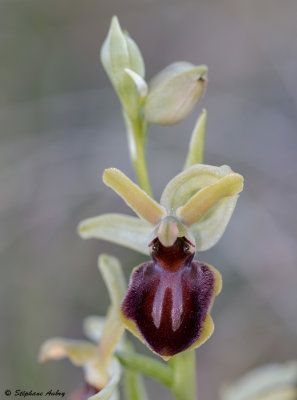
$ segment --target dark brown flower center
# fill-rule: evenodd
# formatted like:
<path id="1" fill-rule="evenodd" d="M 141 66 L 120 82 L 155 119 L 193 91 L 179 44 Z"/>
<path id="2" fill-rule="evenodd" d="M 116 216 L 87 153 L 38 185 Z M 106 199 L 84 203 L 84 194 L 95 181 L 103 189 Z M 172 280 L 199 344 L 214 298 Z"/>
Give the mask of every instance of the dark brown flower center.
<path id="1" fill-rule="evenodd" d="M 128 292 L 122 303 L 122 311 L 125 317 L 135 322 L 141 334 L 152 349 L 163 356 L 171 356 L 186 349 L 199 338 L 205 318 L 213 297 L 215 280 L 214 273 L 208 266 L 197 261 L 193 261 L 194 253 L 190 252 L 185 238 L 178 238 L 172 247 L 164 247 L 158 240 L 152 241 L 152 261 L 139 266 L 133 274 Z"/>

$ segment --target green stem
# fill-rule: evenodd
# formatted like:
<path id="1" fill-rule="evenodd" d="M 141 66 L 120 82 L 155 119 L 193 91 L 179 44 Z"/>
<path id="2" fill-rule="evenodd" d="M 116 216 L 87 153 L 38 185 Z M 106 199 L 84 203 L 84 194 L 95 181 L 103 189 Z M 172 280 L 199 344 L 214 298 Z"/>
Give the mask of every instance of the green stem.
<path id="1" fill-rule="evenodd" d="M 145 153 L 147 130 L 147 123 L 143 117 L 139 114 L 136 118 L 130 118 L 127 113 L 123 111 L 124 118 L 126 127 L 128 140 L 128 144 L 130 156 L 140 187 L 144 190 L 151 196 L 152 194 L 151 188 L 148 175 L 146 161 Z"/>
<path id="2" fill-rule="evenodd" d="M 139 373 L 130 369 L 131 368 L 125 368 L 124 375 L 124 391 L 125 399 L 128 400 L 148 400 L 148 397 L 145 390 L 143 379 L 142 375 Z"/>
<path id="3" fill-rule="evenodd" d="M 174 375 L 173 379 L 173 383 L 171 387 L 171 390 L 176 400 L 192 400 L 196 399 L 196 387 L 195 360 L 195 353 L 192 349 L 178 354 L 170 359 L 169 363 L 173 370 Z"/>
<path id="4" fill-rule="evenodd" d="M 124 398 L 127 400 L 148 400 L 148 398 L 145 387 L 143 377 L 139 372 L 128 367 L 124 369 Z M 124 341 L 124 347 L 126 352 L 134 353 L 134 348 L 131 342 L 125 338 Z"/>
<path id="5" fill-rule="evenodd" d="M 122 365 L 131 369 L 137 371 L 146 375 L 160 382 L 166 386 L 171 387 L 173 384 L 173 370 L 164 363 L 155 360 L 149 357 L 139 354 L 123 351 L 117 350 L 115 354 L 118 359 Z"/>

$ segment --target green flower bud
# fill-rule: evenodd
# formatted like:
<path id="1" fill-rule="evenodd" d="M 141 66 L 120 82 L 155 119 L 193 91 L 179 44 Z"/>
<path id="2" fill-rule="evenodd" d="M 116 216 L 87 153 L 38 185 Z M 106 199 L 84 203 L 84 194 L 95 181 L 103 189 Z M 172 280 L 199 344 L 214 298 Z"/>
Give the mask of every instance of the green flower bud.
<path id="1" fill-rule="evenodd" d="M 128 69 L 134 72 L 143 78 L 145 74 L 145 69 L 143 59 L 140 51 L 137 45 L 130 37 L 127 32 L 123 32 L 119 23 L 118 19 L 115 15 L 111 21 L 110 29 L 101 49 L 101 61 L 124 107 L 130 116 L 134 116 L 138 109 L 138 103 L 139 95 L 134 82 L 126 71 Z"/>
<path id="2" fill-rule="evenodd" d="M 184 119 L 190 112 L 196 103 L 203 95 L 206 89 L 207 77 L 207 65 L 196 66 L 187 62 L 177 62 L 171 64 L 155 76 L 150 83 L 149 90 L 145 104 L 145 116 L 148 122 L 161 125 L 170 125 L 178 123 Z"/>

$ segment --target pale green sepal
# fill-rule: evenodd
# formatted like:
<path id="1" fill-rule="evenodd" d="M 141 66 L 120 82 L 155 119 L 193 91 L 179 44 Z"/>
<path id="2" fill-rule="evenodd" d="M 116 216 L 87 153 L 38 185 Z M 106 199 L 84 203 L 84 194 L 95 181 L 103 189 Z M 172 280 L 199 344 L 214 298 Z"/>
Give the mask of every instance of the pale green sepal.
<path id="1" fill-rule="evenodd" d="M 110 79 L 114 85 L 116 89 L 121 90 L 124 84 L 124 80 L 125 74 L 124 69 L 130 67 L 129 59 L 129 55 L 127 43 L 125 35 L 123 33 L 119 23 L 118 19 L 115 15 L 111 21 L 110 28 L 107 36 L 105 40 L 101 49 L 101 61 Z"/>
<path id="2" fill-rule="evenodd" d="M 196 164 L 201 164 L 203 161 L 204 148 L 205 132 L 207 117 L 207 112 L 204 108 L 198 118 L 193 131 L 190 142 L 187 156 L 185 164 L 184 169 Z"/>
<path id="3" fill-rule="evenodd" d="M 134 250 L 147 255 L 149 254 L 148 246 L 152 228 L 152 226 L 147 222 L 138 218 L 121 214 L 103 214 L 103 215 L 84 220 L 78 225 L 78 233 L 83 239 L 94 238 L 106 240 Z"/>
<path id="4" fill-rule="evenodd" d="M 230 173 L 216 182 L 203 188 L 193 195 L 183 206 L 179 207 L 176 211 L 176 215 L 188 226 L 190 226 L 197 222 L 220 200 L 225 197 L 233 196 L 239 193 L 243 188 L 243 178 L 240 174 L 234 173 Z"/>
<path id="5" fill-rule="evenodd" d="M 205 251 L 209 249 L 215 245 L 219 240 L 223 234 L 226 229 L 234 210 L 239 196 L 235 195 L 237 196 L 227 197 L 220 200 L 215 207 L 206 214 L 199 222 L 192 225 L 191 230 L 195 238 L 196 246 L 198 251 Z"/>
<path id="6" fill-rule="evenodd" d="M 83 330 L 86 337 L 97 344 L 100 341 L 102 334 L 106 318 L 107 317 L 95 316 L 89 316 L 84 319 L 83 324 Z"/>
<path id="7" fill-rule="evenodd" d="M 120 379 L 121 373 L 121 368 L 119 363 L 117 359 L 113 358 L 110 362 L 108 366 L 108 375 L 110 379 L 103 389 L 93 396 L 89 397 L 89 400 L 114 400 L 118 399 L 117 385 L 118 385 Z"/>
<path id="8" fill-rule="evenodd" d="M 134 40 L 129 36 L 128 32 L 124 31 L 123 32 L 124 34 L 126 39 L 127 45 L 128 48 L 130 69 L 135 72 L 143 78 L 145 77 L 145 66 L 143 58 L 140 50 L 138 46 Z"/>
<path id="9" fill-rule="evenodd" d="M 98 265 L 108 290 L 111 300 L 111 305 L 108 312 L 99 344 L 99 352 L 100 360 L 103 364 L 107 364 L 111 357 L 117 344 L 120 340 L 124 332 L 124 326 L 119 318 L 120 305 L 125 293 L 127 285 L 126 284 L 124 275 L 120 264 L 117 258 L 104 254 L 98 258 Z"/>
<path id="10" fill-rule="evenodd" d="M 103 176 L 103 182 L 114 190 L 138 216 L 155 226 L 166 213 L 165 209 L 158 203 L 154 200 L 143 190 L 137 185 L 133 182 L 123 173 L 119 170 L 115 168 L 109 168 L 104 171 Z"/>
<path id="11" fill-rule="evenodd" d="M 122 30 L 117 17 L 115 15 L 111 21 L 110 29 L 101 49 L 101 61 L 120 99 L 123 106 L 127 111 L 129 115 L 136 116 L 138 111 L 138 95 L 134 84 L 125 71 L 125 68 L 129 68 L 133 70 L 136 68 L 135 72 L 141 75 L 144 73 L 144 69 L 142 57 L 138 48 L 131 38 L 126 34 Z"/>
<path id="12" fill-rule="evenodd" d="M 198 100 L 202 97 L 206 89 L 207 77 L 207 66 L 204 65 L 198 66 L 185 62 L 176 62 L 167 67 L 153 78 L 149 85 L 149 89 L 144 108 L 145 118 L 151 123 L 163 125 L 170 125 L 175 124 L 181 121 L 188 115 L 195 105 Z"/>
<path id="13" fill-rule="evenodd" d="M 231 167 L 224 165 L 219 167 L 203 164 L 197 164 L 188 168 L 176 176 L 167 184 L 162 194 L 160 204 L 165 207 L 169 214 L 174 214 L 177 208 L 185 204 L 199 189 L 217 182 L 221 178 L 232 172 Z"/>
<path id="14" fill-rule="evenodd" d="M 227 389 L 225 388 L 221 396 L 221 400 L 295 400 L 297 397 L 297 361 L 291 361 L 284 364 L 272 364 L 259 367 L 247 373 Z"/>

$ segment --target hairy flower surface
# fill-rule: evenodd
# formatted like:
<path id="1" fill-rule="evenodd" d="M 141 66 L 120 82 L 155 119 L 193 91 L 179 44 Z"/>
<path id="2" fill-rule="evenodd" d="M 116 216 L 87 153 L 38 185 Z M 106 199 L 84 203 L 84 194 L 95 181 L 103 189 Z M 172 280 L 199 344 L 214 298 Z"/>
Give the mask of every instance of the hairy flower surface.
<path id="1" fill-rule="evenodd" d="M 228 166 L 217 167 L 199 164 L 188 168 L 171 180 L 162 194 L 160 204 L 149 196 L 120 171 L 116 169 L 106 169 L 102 178 L 106 184 L 119 194 L 141 219 L 115 214 L 107 214 L 84 221 L 79 225 L 79 232 L 84 238 L 95 237 L 112 241 L 151 255 L 152 260 L 137 267 L 132 274 L 129 289 L 122 303 L 121 317 L 126 327 L 150 347 L 154 351 L 166 359 L 184 350 L 197 347 L 210 337 L 213 331 L 213 323 L 209 313 L 214 298 L 221 289 L 221 277 L 216 269 L 206 264 L 193 260 L 196 250 L 206 250 L 216 243 L 225 230 L 236 204 L 238 193 L 242 190 L 243 182 L 242 176 L 233 172 Z"/>
<path id="2" fill-rule="evenodd" d="M 219 273 L 212 267 L 194 260 L 194 252 L 190 250 L 191 245 L 184 236 L 177 239 L 173 245 L 165 248 L 157 237 L 152 244 L 152 260 L 137 267 L 132 276 L 129 289 L 122 304 L 122 319 L 126 326 L 137 336 L 148 344 L 152 350 L 166 359 L 184 350 L 197 347 L 203 343 L 213 333 L 213 323 L 211 318 L 208 314 L 214 297 L 221 291 L 221 278 Z"/>

